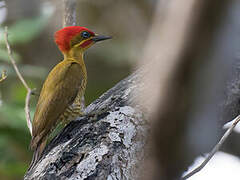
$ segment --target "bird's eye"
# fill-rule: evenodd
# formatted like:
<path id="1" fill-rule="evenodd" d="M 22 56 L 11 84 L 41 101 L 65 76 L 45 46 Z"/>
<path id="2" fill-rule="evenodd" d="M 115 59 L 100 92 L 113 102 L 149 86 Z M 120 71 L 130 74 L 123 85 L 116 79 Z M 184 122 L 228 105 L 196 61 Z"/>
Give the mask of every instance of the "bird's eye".
<path id="1" fill-rule="evenodd" d="M 81 36 L 84 38 L 89 38 L 90 37 L 90 33 L 86 31 L 82 32 Z"/>

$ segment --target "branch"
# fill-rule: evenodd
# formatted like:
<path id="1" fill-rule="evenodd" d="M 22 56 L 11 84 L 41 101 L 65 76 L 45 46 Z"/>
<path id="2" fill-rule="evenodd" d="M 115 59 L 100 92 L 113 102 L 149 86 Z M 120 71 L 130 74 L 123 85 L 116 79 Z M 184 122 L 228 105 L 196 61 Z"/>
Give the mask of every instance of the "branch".
<path id="1" fill-rule="evenodd" d="M 8 55 L 11 62 L 18 77 L 26 89 L 27 91 L 27 93 L 25 101 L 25 113 L 27 124 L 29 130 L 31 135 L 32 135 L 32 126 L 30 113 L 29 106 L 30 97 L 34 90 L 31 89 L 27 84 L 20 72 L 12 55 L 12 51 L 8 41 L 8 30 L 6 26 L 5 28 L 5 41 L 8 52 Z"/>
<path id="2" fill-rule="evenodd" d="M 148 129 L 148 125 L 144 118 L 147 115 L 141 110 L 141 106 L 133 101 L 137 98 L 136 91 L 142 92 L 143 87 L 143 83 L 139 83 L 142 78 L 142 72 L 136 72 L 120 82 L 87 107 L 86 110 L 86 115 L 79 117 L 74 121 L 71 121 L 48 145 L 44 151 L 43 155 L 35 166 L 29 171 L 28 171 L 23 179 L 93 179 L 97 180 L 104 179 L 138 179 L 140 169 L 139 162 L 143 161 L 144 153 L 144 147 Z"/>
<path id="3" fill-rule="evenodd" d="M 76 8 L 77 4 L 76 0 L 63 0 L 64 9 L 63 16 L 63 27 L 70 26 L 75 26 L 76 24 Z"/>
<path id="4" fill-rule="evenodd" d="M 228 129 L 224 134 L 220 140 L 215 146 L 212 150 L 207 156 L 205 160 L 196 168 L 192 171 L 183 177 L 182 176 L 182 180 L 190 178 L 192 176 L 202 170 L 205 166 L 211 159 L 215 154 L 221 147 L 223 144 L 227 139 L 232 132 L 236 125 L 239 123 L 240 119 L 240 115 L 239 115 L 233 120 L 234 122 Z"/>

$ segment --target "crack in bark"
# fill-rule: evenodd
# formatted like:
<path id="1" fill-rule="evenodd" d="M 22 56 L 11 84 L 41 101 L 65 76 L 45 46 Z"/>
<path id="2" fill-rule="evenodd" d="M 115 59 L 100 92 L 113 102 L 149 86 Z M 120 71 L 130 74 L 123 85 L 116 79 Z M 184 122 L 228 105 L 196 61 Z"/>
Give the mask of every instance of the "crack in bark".
<path id="1" fill-rule="evenodd" d="M 115 86 L 86 108 L 85 115 L 71 122 L 50 142 L 45 150 L 41 159 L 32 170 L 26 173 L 25 179 L 133 179 L 139 169 L 137 165 L 139 161 L 143 160 L 144 148 L 144 141 L 146 137 L 146 133 L 148 128 L 147 124 L 143 118 L 143 113 L 140 108 L 141 106 L 134 103 L 133 91 L 141 89 L 144 86 L 138 80 L 142 73 L 136 72 L 120 82 Z"/>

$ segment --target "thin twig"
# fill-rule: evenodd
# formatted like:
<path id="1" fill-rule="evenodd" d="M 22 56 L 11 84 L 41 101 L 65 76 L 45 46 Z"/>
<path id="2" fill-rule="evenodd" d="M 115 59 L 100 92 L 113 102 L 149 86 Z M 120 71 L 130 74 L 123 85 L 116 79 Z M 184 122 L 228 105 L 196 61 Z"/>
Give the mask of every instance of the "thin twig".
<path id="1" fill-rule="evenodd" d="M 8 30 L 6 26 L 5 29 L 5 41 L 8 52 L 8 55 L 11 62 L 13 66 L 18 77 L 26 89 L 27 91 L 26 99 L 25 100 L 25 113 L 27 124 L 28 127 L 31 135 L 32 135 L 32 126 L 30 113 L 29 106 L 30 97 L 33 92 L 33 91 L 27 84 L 20 72 L 12 55 L 12 51 L 8 41 Z"/>
<path id="2" fill-rule="evenodd" d="M 7 70 L 3 70 L 0 77 L 0 82 L 1 82 L 7 78 L 6 71 Z"/>
<path id="3" fill-rule="evenodd" d="M 226 140 L 232 132 L 236 125 L 239 123 L 240 119 L 240 115 L 239 115 L 233 120 L 234 122 L 228 129 L 224 134 L 220 140 L 215 146 L 212 150 L 207 156 L 205 160 L 196 168 L 192 171 L 183 177 L 182 176 L 182 180 L 190 178 L 192 176 L 202 170 L 205 166 L 211 159 L 215 154 L 221 147 Z"/>

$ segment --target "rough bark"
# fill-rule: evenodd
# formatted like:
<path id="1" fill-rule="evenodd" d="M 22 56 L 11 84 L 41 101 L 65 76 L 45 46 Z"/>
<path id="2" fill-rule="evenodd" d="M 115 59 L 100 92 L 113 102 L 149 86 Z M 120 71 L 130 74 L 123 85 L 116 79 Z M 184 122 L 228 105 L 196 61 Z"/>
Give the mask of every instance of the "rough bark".
<path id="1" fill-rule="evenodd" d="M 86 115 L 78 118 L 67 125 L 58 136 L 51 141 L 45 150 L 42 157 L 33 169 L 25 174 L 25 179 L 106 179 L 110 180 L 115 179 L 138 179 L 139 163 L 143 160 L 144 152 L 144 147 L 148 126 L 145 120 L 141 106 L 134 103 L 134 95 L 140 94 L 132 91 L 141 91 L 143 85 L 138 80 L 142 73 L 136 72 L 120 82 L 115 86 L 100 97 L 86 108 Z"/>

